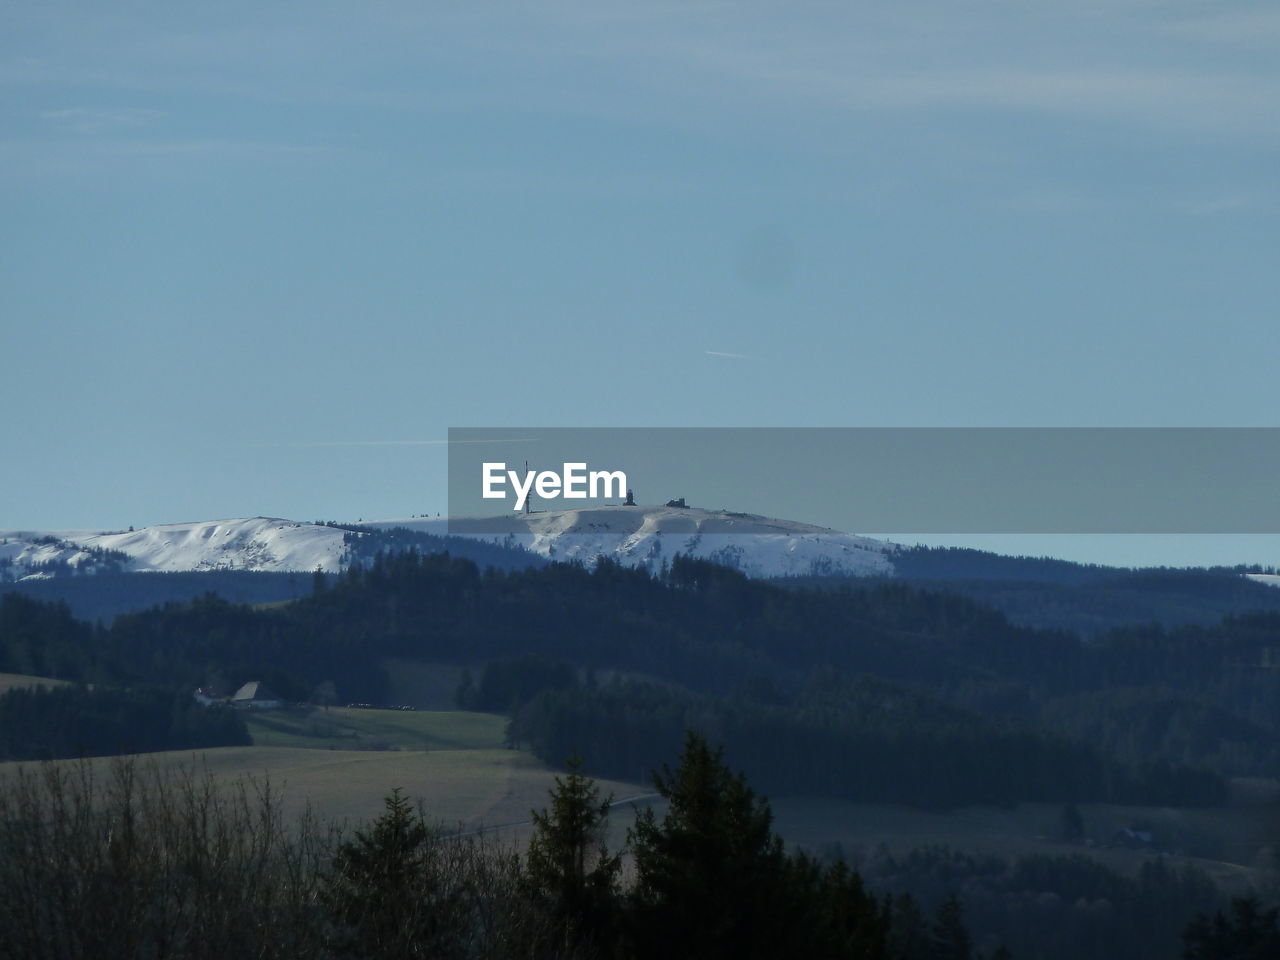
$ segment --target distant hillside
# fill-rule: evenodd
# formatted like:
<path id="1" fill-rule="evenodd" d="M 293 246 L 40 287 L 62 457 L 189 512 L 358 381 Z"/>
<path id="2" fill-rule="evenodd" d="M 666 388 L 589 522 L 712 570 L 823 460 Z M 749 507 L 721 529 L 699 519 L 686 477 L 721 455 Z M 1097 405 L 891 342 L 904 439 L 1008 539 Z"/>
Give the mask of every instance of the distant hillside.
<path id="1" fill-rule="evenodd" d="M 1272 583 L 1280 578 L 1255 572 L 1255 568 L 1163 568 L 1131 569 L 1077 563 L 1051 558 L 1007 556 L 966 548 L 904 547 L 891 554 L 895 581 L 958 594 L 1001 610 L 1016 624 L 1068 630 L 1090 636 L 1124 625 L 1156 623 L 1167 626 L 1216 623 L 1225 616 L 1257 610 L 1280 610 L 1280 591 Z M 843 576 L 776 578 L 777 585 L 792 588 L 822 589 L 869 588 L 886 578 L 855 580 Z"/>
<path id="2" fill-rule="evenodd" d="M 288 601 L 307 594 L 313 589 L 313 576 L 302 573 L 277 573 L 234 571 L 189 571 L 170 573 L 102 573 L 91 576 L 70 576 L 26 579 L 0 585 L 0 591 L 20 593 L 37 600 L 64 602 L 78 619 L 110 623 L 118 615 L 168 604 L 183 603 L 212 592 L 233 603 L 256 604 Z"/>
<path id="3" fill-rule="evenodd" d="M 1065 629 L 1089 635 L 1131 623 L 1208 624 L 1226 615 L 1253 610 L 1280 610 L 1279 577 L 1257 568 L 1198 570 L 1153 569 L 1138 571 L 1038 557 L 1006 556 L 973 549 L 908 547 L 801 523 L 730 511 L 673 506 L 612 507 L 510 514 L 479 518 L 419 518 L 351 523 L 303 522 L 263 517 L 164 525 L 120 532 L 0 531 L 0 585 L 40 599 L 67 601 L 79 617 L 94 620 L 213 592 L 237 603 L 283 602 L 310 593 L 314 571 L 335 575 L 354 566 L 369 566 L 379 554 L 406 550 L 468 558 L 482 569 L 521 570 L 566 560 L 592 566 L 603 559 L 659 574 L 679 556 L 704 560 L 788 587 L 828 588 L 891 579 L 961 594 L 1003 610 L 1015 623 Z"/>
<path id="4" fill-rule="evenodd" d="M 35 574 L 7 582 L 0 576 L 0 591 L 14 591 L 39 600 L 65 602 L 78 619 L 110 621 L 118 615 L 171 603 L 181 603 L 212 593 L 234 603 L 257 604 L 290 601 L 313 591 L 315 570 L 333 576 L 324 563 L 303 570 L 277 571 L 210 567 L 170 572 L 130 572 L 137 564 L 116 558 L 108 565 L 95 561 L 92 552 L 86 552 L 80 566 L 67 560 L 42 562 Z M 446 553 L 473 561 L 483 569 L 513 570 L 540 567 L 549 561 L 518 546 L 460 537 L 440 536 L 396 527 L 364 529 L 333 524 L 319 526 L 322 537 L 310 532 L 302 539 L 324 544 L 322 554 L 341 557 L 343 566 L 372 564 L 379 554 L 412 549 L 424 554 Z M 21 569 L 11 564 L 8 568 L 11 575 Z M 36 546 L 54 547 L 54 542 Z M 165 565 L 177 563 L 171 557 Z"/>
<path id="5" fill-rule="evenodd" d="M 0 597 L 0 670 L 127 686 L 143 681 L 183 687 L 256 678 L 297 702 L 331 683 L 341 701 L 386 702 L 389 661 L 477 667 L 471 683 L 492 705 L 521 717 L 515 731 L 548 758 L 576 742 L 593 747 L 593 768 L 622 771 L 658 761 L 654 750 L 692 724 L 736 745 L 753 776 L 774 784 L 790 781 L 797 758 L 808 757 L 807 789 L 929 805 L 1073 798 L 1138 803 L 1205 803 L 1225 795 L 1220 775 L 1273 776 L 1280 771 L 1280 674 L 1266 668 L 1279 661 L 1280 613 L 1253 613 L 1210 626 L 1111 630 L 1086 642 L 1070 632 L 1020 627 L 996 611 L 962 597 L 891 581 L 845 580 L 843 586 L 821 590 L 782 589 L 709 562 L 679 558 L 658 575 L 609 562 L 484 573 L 471 561 L 403 552 L 313 583 L 313 590 L 293 603 L 258 610 L 211 598 L 119 617 L 109 628 L 78 624 L 61 608 L 12 594 Z M 1091 723 L 1104 711 L 1143 736 L 1100 745 Z M 885 783 L 868 781 L 846 762 L 828 771 L 815 757 L 877 757 Z M 977 779 L 962 776 L 953 761 L 963 755 L 985 772 Z M 1091 695 L 1121 688 L 1130 692 L 1103 700 Z"/>

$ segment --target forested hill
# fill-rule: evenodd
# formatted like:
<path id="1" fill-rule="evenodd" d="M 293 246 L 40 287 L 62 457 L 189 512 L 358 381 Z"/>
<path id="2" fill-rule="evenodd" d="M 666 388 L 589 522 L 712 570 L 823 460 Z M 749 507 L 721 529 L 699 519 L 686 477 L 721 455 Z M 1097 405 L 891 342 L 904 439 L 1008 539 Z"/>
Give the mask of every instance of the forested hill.
<path id="1" fill-rule="evenodd" d="M 1006 556 L 967 548 L 912 547 L 893 553 L 894 582 L 961 595 L 1002 611 L 1014 622 L 1023 625 L 1069 630 L 1090 637 L 1118 627 L 1154 623 L 1170 627 L 1187 624 L 1212 625 L 1226 616 L 1259 610 L 1280 611 L 1280 589 L 1250 579 L 1244 574 L 1265 572 L 1260 567 L 1174 568 L 1126 569 L 1037 557 Z M 846 576 L 811 576 L 773 580 L 779 586 L 807 589 L 875 588 L 886 578 L 853 579 Z"/>
<path id="2" fill-rule="evenodd" d="M 1169 626 L 1216 623 L 1225 616 L 1256 610 L 1280 610 L 1280 590 L 1252 580 L 1243 574 L 1265 572 L 1261 568 L 1151 569 L 1132 570 L 1039 557 L 1007 556 L 968 548 L 906 547 L 863 554 L 884 558 L 882 566 L 860 567 L 860 576 L 830 572 L 832 563 L 813 563 L 827 574 L 780 577 L 771 581 L 779 586 L 812 589 L 879 586 L 887 581 L 959 594 L 1000 610 L 1017 624 L 1069 630 L 1088 637 L 1120 626 L 1153 623 Z M 295 600 L 311 592 L 314 566 L 286 571 L 219 566 L 248 560 L 230 551 L 198 569 L 131 572 L 128 565 L 100 563 L 88 567 L 58 560 L 41 561 L 29 567 L 36 575 L 5 583 L 21 570 L 0 557 L 0 591 L 14 590 L 43 601 L 65 601 L 78 619 L 111 621 L 114 617 L 164 604 L 188 601 L 211 592 L 233 602 L 257 604 Z M 511 538 L 495 542 L 393 526 L 347 525 L 330 522 L 308 526 L 323 533 L 332 555 L 321 568 L 334 577 L 339 566 L 370 566 L 378 554 L 413 550 L 423 554 L 444 553 L 469 559 L 481 567 L 511 571 L 547 565 L 550 561 Z M 655 561 L 639 565 L 657 573 L 663 564 Z M 595 558 L 586 544 L 579 543 L 580 556 Z M 286 532 L 297 533 L 296 525 L 286 525 Z"/>
<path id="3" fill-rule="evenodd" d="M 986 762 L 1062 769 L 1060 777 L 1016 779 L 1003 799 L 1107 789 L 1111 799 L 1176 799 L 1177 792 L 1212 800 L 1215 788 L 1177 772 L 1185 761 L 1225 774 L 1274 772 L 1280 701 L 1280 613 L 1232 617 L 1212 627 L 1147 627 L 1113 631 L 1085 643 L 1072 632 L 1015 626 L 1002 613 L 965 598 L 894 583 L 820 590 L 782 589 L 712 564 L 680 558 L 659 576 L 605 562 L 592 571 L 559 563 L 540 569 L 482 572 L 470 561 L 409 553 L 378 558 L 331 581 L 314 577 L 311 595 L 269 610 L 237 606 L 212 596 L 120 617 L 109 627 L 77 623 L 65 607 L 10 594 L 0 601 L 0 670 L 126 685 L 143 681 L 192 687 L 212 680 L 262 679 L 288 699 L 305 700 L 320 683 L 335 682 L 342 700 L 382 700 L 387 687 L 382 662 L 389 657 L 477 666 L 533 656 L 566 665 L 576 682 L 553 689 L 527 689 L 505 708 L 521 712 L 525 737 L 559 751 L 576 724 L 624 714 L 636 738 L 690 719 L 759 741 L 764 764 L 769 743 L 843 744 L 878 701 L 907 719 L 879 727 L 881 742 L 909 729 L 922 758 L 950 741 L 976 752 L 991 746 Z M 1146 738 L 1104 744 L 1087 721 L 1102 715 L 1124 716 L 1129 729 L 1148 731 Z M 815 685 L 845 691 L 856 709 L 816 711 Z M 647 680 L 591 685 L 587 674 L 641 676 Z M 858 675 L 878 678 L 870 687 Z"/>

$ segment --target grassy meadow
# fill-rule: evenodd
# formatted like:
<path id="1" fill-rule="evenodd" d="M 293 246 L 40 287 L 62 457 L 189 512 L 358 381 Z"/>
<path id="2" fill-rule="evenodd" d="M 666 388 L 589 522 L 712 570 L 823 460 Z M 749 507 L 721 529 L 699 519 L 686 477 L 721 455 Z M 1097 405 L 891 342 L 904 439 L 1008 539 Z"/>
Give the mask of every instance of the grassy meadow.
<path id="1" fill-rule="evenodd" d="M 334 707 L 292 709 L 249 712 L 245 718 L 255 746 L 296 747 L 311 749 L 367 750 L 469 750 L 501 748 L 505 746 L 506 718 L 501 715 L 460 711 L 410 711 Z"/>
<path id="2" fill-rule="evenodd" d="M 67 681 L 53 679 L 42 677 L 9 673 L 0 673 L 0 695 L 14 689 L 28 688 L 39 686 L 60 686 L 65 685 Z"/>

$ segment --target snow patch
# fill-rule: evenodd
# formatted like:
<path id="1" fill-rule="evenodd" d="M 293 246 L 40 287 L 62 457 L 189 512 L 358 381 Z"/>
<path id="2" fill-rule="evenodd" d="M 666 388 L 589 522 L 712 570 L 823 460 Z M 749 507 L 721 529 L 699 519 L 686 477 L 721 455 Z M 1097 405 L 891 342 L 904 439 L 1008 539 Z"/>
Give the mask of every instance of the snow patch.
<path id="1" fill-rule="evenodd" d="M 691 508 L 618 506 L 450 520 L 442 518 L 375 521 L 354 525 L 372 530 L 401 527 L 430 534 L 462 536 L 506 546 L 521 546 L 546 558 L 595 564 L 601 557 L 656 571 L 678 553 L 729 565 L 752 577 L 840 573 L 858 575 L 892 575 L 891 544 L 815 526 L 742 513 Z M 206 570 L 340 572 L 349 560 L 344 529 L 277 518 L 254 517 L 159 525 L 122 532 L 76 531 L 0 531 L 0 580 L 117 569 L 132 572 L 164 572 Z"/>

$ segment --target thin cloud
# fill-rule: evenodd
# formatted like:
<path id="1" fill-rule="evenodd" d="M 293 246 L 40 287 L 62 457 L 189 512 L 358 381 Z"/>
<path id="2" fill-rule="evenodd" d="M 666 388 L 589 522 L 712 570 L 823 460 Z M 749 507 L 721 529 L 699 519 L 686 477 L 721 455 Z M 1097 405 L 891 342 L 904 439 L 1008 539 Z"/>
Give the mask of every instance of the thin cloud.
<path id="1" fill-rule="evenodd" d="M 196 156 L 201 155 L 221 158 L 254 160 L 317 155 L 332 152 L 330 148 L 322 146 L 242 140 L 216 139 L 195 139 L 167 141 L 112 141 L 103 143 L 100 147 L 101 152 L 121 156 L 137 157 L 156 156 Z"/>
<path id="2" fill-rule="evenodd" d="M 1251 47 L 1273 47 L 1280 43 L 1280 10 L 1262 10 L 1213 13 L 1206 16 L 1178 21 L 1166 27 L 1166 31 L 1194 39 Z"/>
<path id="3" fill-rule="evenodd" d="M 166 116 L 162 111 L 139 108 L 100 108 L 70 107 L 40 112 L 40 117 L 47 122 L 66 130 L 83 134 L 90 134 L 148 127 Z"/>
<path id="4" fill-rule="evenodd" d="M 726 352 L 706 350 L 703 353 L 710 357 L 720 359 L 744 360 L 751 359 L 748 355 Z"/>
<path id="5" fill-rule="evenodd" d="M 1057 10 L 1017 4 L 988 6 L 986 15 L 975 18 L 973 9 L 953 13 L 949 4 L 927 4 L 935 15 L 876 13 L 861 5 L 833 8 L 818 30 L 804 17 L 786 24 L 768 17 L 725 19 L 722 8 L 690 5 L 682 18 L 670 13 L 664 30 L 650 15 L 610 40 L 613 56 L 654 58 L 656 48 L 670 65 L 730 83 L 704 84 L 725 96 L 749 93 L 753 102 L 784 104 L 807 101 L 840 109 L 899 113 L 915 109 L 993 110 L 1146 123 L 1169 131 L 1230 133 L 1255 138 L 1275 132 L 1273 105 L 1280 90 L 1274 70 L 1220 59 L 1188 58 L 1185 42 L 1197 42 L 1201 51 L 1215 38 L 1275 42 L 1280 19 L 1273 11 L 1251 17 L 1225 17 L 1171 24 L 1168 15 L 1141 2 L 1127 6 L 1110 4 L 1059 4 Z M 1080 53 L 1092 49 L 1100 16 L 1114 13 L 1114 43 L 1120 54 L 1111 59 Z M 680 70 L 654 72 L 652 83 L 686 82 Z M 593 18 L 578 18 L 583 32 L 596 25 Z"/>
<path id="6" fill-rule="evenodd" d="M 383 4 L 357 27 L 322 12 L 304 26 L 265 16 L 213 31 L 165 31 L 135 15 L 106 12 L 92 20 L 51 13 L 45 32 L 93 38 L 93 44 L 63 57 L 10 57 L 0 68 L 0 79 L 27 85 L 80 84 L 131 90 L 182 90 L 269 102 L 345 103 L 422 110 L 423 96 L 387 83 L 356 82 L 366 71 L 340 68 L 352 28 L 364 31 L 359 38 L 390 43 L 393 62 L 416 63 L 423 43 L 463 59 L 559 55 L 687 98 L 690 89 L 739 100 L 754 110 L 763 102 L 785 107 L 806 101 L 838 108 L 895 112 L 933 107 L 1033 111 L 1139 122 L 1190 132 L 1220 131 L 1253 137 L 1273 131 L 1277 83 L 1274 68 L 1202 56 L 1222 43 L 1261 45 L 1280 43 L 1280 15 L 1268 8 L 1189 17 L 1177 10 L 1145 0 L 1059 0 L 1045 4 L 928 2 L 905 13 L 874 4 L 809 4 L 812 16 L 788 17 L 767 5 L 749 10 L 725 2 L 634 4 L 605 0 L 596 3 L 564 2 L 507 9 L 509 29 L 495 32 L 484 17 L 463 10 L 447 16 L 406 3 Z M 555 109 L 615 114 L 615 102 L 561 90 Z M 1099 26 L 1108 28 L 1108 44 L 1097 44 Z"/>
<path id="7" fill-rule="evenodd" d="M 306 448 L 329 447 L 386 447 L 431 446 L 474 444 L 501 444 L 537 442 L 540 438 L 522 437 L 520 438 L 454 440 L 442 439 L 406 440 L 360 440 L 338 441 L 304 441 L 258 444 L 252 445 L 258 447 L 283 447 Z"/>

